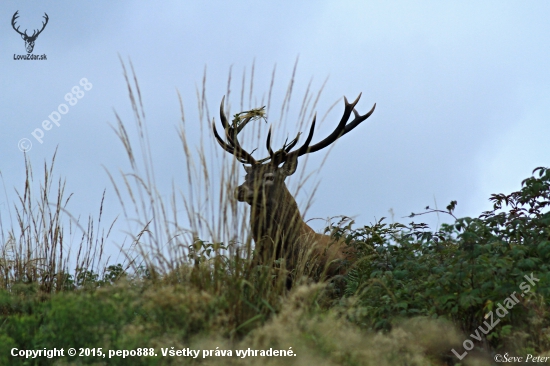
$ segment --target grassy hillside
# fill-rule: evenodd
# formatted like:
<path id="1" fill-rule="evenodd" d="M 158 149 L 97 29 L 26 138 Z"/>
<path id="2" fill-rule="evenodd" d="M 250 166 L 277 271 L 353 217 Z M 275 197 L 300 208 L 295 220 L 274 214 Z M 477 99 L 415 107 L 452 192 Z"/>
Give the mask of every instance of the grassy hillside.
<path id="1" fill-rule="evenodd" d="M 139 163 L 152 161 L 146 148 L 142 159 L 136 158 L 124 124 L 119 119 L 116 131 L 127 150 L 133 172 L 123 175 L 123 184 L 113 184 L 127 219 L 138 223 L 129 248 L 122 248 L 126 259 L 115 264 L 103 254 L 112 224 L 103 228 L 100 216 L 81 227 L 68 212 L 63 182 L 53 185 L 53 164 L 44 167 L 44 177 L 36 185 L 30 164 L 26 162 L 27 178 L 15 204 L 14 221 L 10 227 L 3 223 L 0 247 L 0 365 L 168 365 L 191 364 L 446 365 L 488 365 L 512 355 L 532 362 L 534 357 L 550 355 L 550 210 L 550 168 L 536 168 L 517 193 L 491 195 L 494 209 L 475 217 L 455 218 L 455 201 L 444 210 L 454 221 L 435 231 L 420 223 L 387 223 L 385 219 L 370 225 L 358 226 L 346 217 L 327 227 L 326 232 L 356 248 L 358 261 L 348 264 L 348 274 L 329 283 L 317 283 L 299 273 L 294 273 L 295 286 L 288 292 L 283 267 L 276 262 L 258 266 L 251 264 L 252 240 L 234 226 L 236 212 L 229 201 L 218 226 L 210 222 L 214 237 L 234 239 L 216 241 L 200 240 L 196 227 L 204 224 L 204 215 L 198 213 L 191 195 L 182 194 L 191 229 L 184 229 L 176 214 L 175 199 L 165 203 L 156 190 L 150 168 L 137 169 Z M 137 80 L 133 84 L 127 79 L 138 128 L 145 126 Z M 63 356 L 42 356 L 25 358 L 25 350 L 54 350 L 63 350 Z M 82 239 L 69 250 L 67 238 L 77 232 Z M 188 161 L 192 161 L 183 128 L 180 135 Z M 188 162 L 190 187 L 199 175 Z M 236 178 L 225 171 L 224 183 Z M 77 356 L 69 356 L 69 348 L 76 349 Z M 203 169 L 208 169 L 204 158 L 199 158 Z M 226 202 L 221 184 L 220 202 Z M 132 355 L 122 355 L 123 350 L 132 350 Z"/>

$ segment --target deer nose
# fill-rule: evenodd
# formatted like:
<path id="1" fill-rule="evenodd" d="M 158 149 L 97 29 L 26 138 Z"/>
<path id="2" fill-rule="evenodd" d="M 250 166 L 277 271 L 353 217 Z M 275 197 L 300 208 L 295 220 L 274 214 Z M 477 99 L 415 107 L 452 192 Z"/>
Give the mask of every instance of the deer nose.
<path id="1" fill-rule="evenodd" d="M 234 196 L 237 200 L 241 202 L 245 202 L 249 204 L 252 204 L 254 200 L 254 190 L 253 190 L 244 184 L 235 189 Z"/>

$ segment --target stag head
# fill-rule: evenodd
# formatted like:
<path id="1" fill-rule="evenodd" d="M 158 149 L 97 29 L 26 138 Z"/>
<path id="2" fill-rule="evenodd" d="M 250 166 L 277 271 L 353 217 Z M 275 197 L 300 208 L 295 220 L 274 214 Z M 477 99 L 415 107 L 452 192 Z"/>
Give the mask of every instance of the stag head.
<path id="1" fill-rule="evenodd" d="M 19 31 L 19 25 L 16 29 L 16 20 L 19 16 L 18 15 L 18 10 L 13 15 L 11 24 L 14 30 L 21 35 L 22 38 L 25 42 L 25 46 L 28 54 L 32 53 L 34 48 L 35 42 L 38 36 L 44 29 L 48 22 L 49 18 L 46 12 L 44 16 L 45 20 L 41 29 L 39 30 L 34 30 L 33 34 L 30 37 L 27 33 L 27 30 L 24 32 Z"/>
<path id="2" fill-rule="evenodd" d="M 232 154 L 242 163 L 247 174 L 244 183 L 235 189 L 235 196 L 238 201 L 263 207 L 270 206 L 281 202 L 281 197 L 288 193 L 284 180 L 296 171 L 299 157 L 309 153 L 318 151 L 328 146 L 345 134 L 352 130 L 372 114 L 376 106 L 376 103 L 369 112 L 361 116 L 354 108 L 361 97 L 361 93 L 351 104 L 344 96 L 345 106 L 343 116 L 333 132 L 320 142 L 310 146 L 312 140 L 316 122 L 316 118 L 314 116 L 308 136 L 302 146 L 292 151 L 298 141 L 300 134 L 289 143 L 285 143 L 281 149 L 274 152 L 271 147 L 271 127 L 267 136 L 266 145 L 269 157 L 257 160 L 249 153 L 242 148 L 238 140 L 237 136 L 250 120 L 250 118 L 245 119 L 239 126 L 230 125 L 225 115 L 223 98 L 220 107 L 220 115 L 221 123 L 224 129 L 227 142 L 222 139 L 216 129 L 214 121 L 212 126 L 216 140 L 224 150 Z M 352 111 L 355 118 L 348 123 Z"/>

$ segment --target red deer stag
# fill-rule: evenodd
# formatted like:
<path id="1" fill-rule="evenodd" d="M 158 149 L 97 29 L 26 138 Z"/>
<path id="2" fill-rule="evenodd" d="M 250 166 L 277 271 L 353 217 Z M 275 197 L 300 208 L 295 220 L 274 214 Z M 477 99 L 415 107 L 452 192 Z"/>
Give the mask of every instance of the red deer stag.
<path id="1" fill-rule="evenodd" d="M 295 270 L 301 258 L 309 259 L 309 269 L 314 268 L 329 277 L 341 274 L 341 260 L 352 260 L 352 249 L 326 235 L 315 233 L 313 229 L 304 222 L 294 198 L 285 185 L 285 179 L 296 171 L 298 158 L 306 154 L 318 151 L 330 145 L 340 137 L 352 130 L 372 114 L 376 105 L 365 115 L 359 115 L 355 108 L 362 94 L 350 104 L 344 96 L 345 109 L 339 124 L 330 135 L 318 143 L 310 146 L 314 131 L 316 120 L 315 116 L 307 138 L 302 146 L 295 150 L 291 151 L 298 141 L 299 136 L 274 153 L 271 147 L 271 128 L 267 137 L 266 146 L 270 156 L 258 161 L 240 145 L 237 135 L 252 118 L 246 118 L 238 125 L 230 124 L 225 115 L 223 98 L 220 107 L 220 117 L 227 142 L 219 136 L 213 120 L 213 131 L 217 141 L 223 149 L 232 154 L 242 163 L 246 171 L 245 182 L 234 191 L 238 201 L 247 203 L 251 206 L 250 215 L 250 223 L 256 247 L 255 260 L 259 263 L 273 263 L 274 259 L 284 258 L 287 270 Z M 355 117 L 353 121 L 347 123 L 353 111 Z"/>

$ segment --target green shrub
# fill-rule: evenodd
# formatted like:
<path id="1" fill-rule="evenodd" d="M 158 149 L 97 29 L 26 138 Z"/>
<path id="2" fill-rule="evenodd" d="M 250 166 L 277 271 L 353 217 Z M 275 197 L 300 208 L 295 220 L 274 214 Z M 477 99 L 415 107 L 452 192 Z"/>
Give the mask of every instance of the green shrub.
<path id="1" fill-rule="evenodd" d="M 533 171 L 534 176 L 522 181 L 522 190 L 506 195 L 492 195 L 493 210 L 484 213 L 477 218 L 461 218 L 435 232 L 429 231 L 426 225 L 412 223 L 408 226 L 397 224 L 386 225 L 382 220 L 373 225 L 351 231 L 351 222 L 347 227 L 335 226 L 327 228 L 337 236 L 344 236 L 348 242 L 359 250 L 363 257 L 349 272 L 345 295 L 357 298 L 351 318 L 356 323 L 371 330 L 390 329 L 396 319 L 421 315 L 436 318 L 442 317 L 453 321 L 468 335 L 486 320 L 485 316 L 515 292 L 519 302 L 485 338 L 495 349 L 523 338 L 521 343 L 539 350 L 550 347 L 548 310 L 550 289 L 550 211 L 550 169 L 538 168 Z M 531 285 L 526 276 L 536 278 Z M 518 287 L 523 283 L 529 285 L 530 289 Z M 453 203 L 449 208 L 450 214 L 454 208 Z M 519 337 L 524 332 L 528 337 Z"/>

